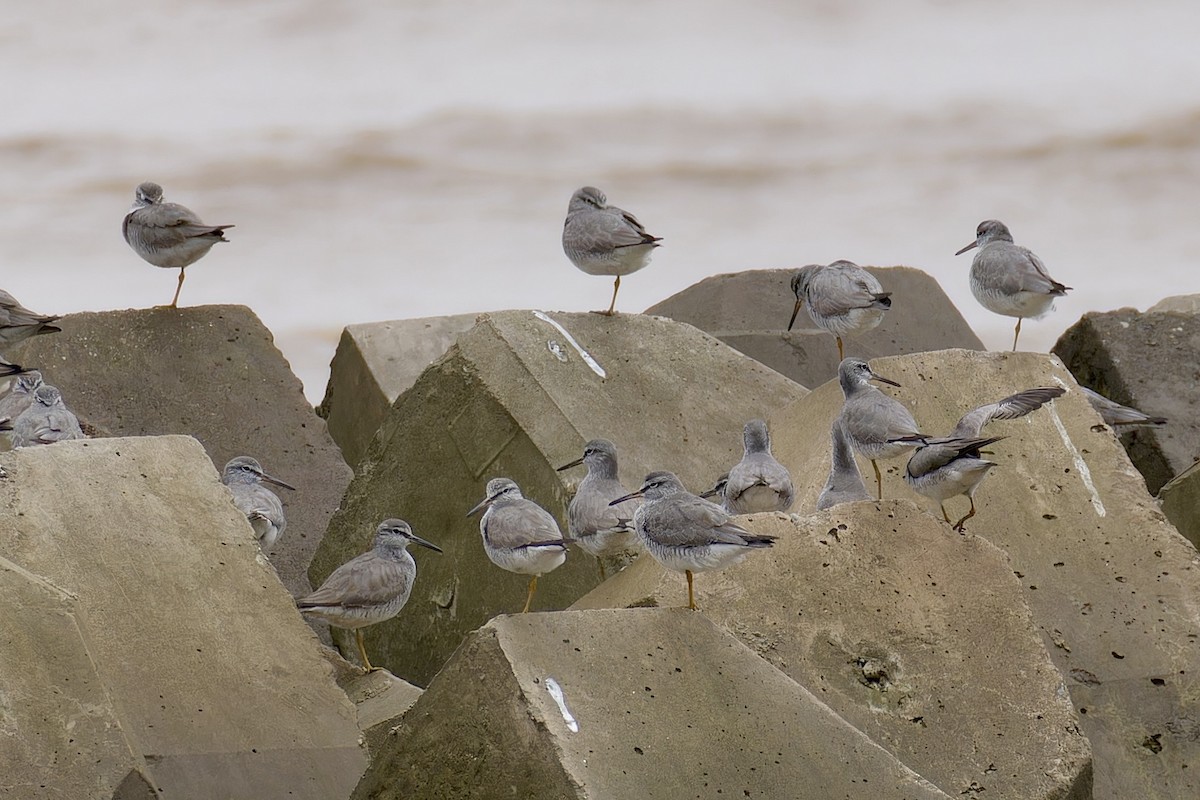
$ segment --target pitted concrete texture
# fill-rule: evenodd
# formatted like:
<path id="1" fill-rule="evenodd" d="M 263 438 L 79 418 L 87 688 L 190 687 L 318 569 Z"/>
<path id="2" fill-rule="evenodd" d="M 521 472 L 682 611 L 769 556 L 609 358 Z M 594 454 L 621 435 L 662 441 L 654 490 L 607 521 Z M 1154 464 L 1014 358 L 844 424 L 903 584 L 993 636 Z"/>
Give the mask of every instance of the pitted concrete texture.
<path id="1" fill-rule="evenodd" d="M 963 411 L 1031 387 L 1062 385 L 1068 393 L 1024 418 L 990 423 L 984 434 L 1008 437 L 988 448 L 998 465 L 976 491 L 977 516 L 967 523 L 967 535 L 985 538 L 1006 552 L 1049 653 L 1063 675 L 1093 751 L 1096 799 L 1125 800 L 1132 797 L 1162 800 L 1200 795 L 1196 766 L 1200 758 L 1200 559 L 1195 548 L 1168 523 L 1121 447 L 1088 404 L 1071 375 L 1054 356 L 1031 353 L 984 353 L 955 350 L 876 359 L 870 364 L 879 373 L 902 384 L 901 389 L 883 388 L 910 407 L 920 427 L 935 434 L 949 432 Z M 829 428 L 844 402 L 837 383 L 829 383 L 770 419 L 776 457 L 792 470 L 797 494 L 795 510 L 813 509 L 829 465 Z M 885 462 L 884 497 L 910 497 L 939 520 L 936 503 L 911 493 L 901 478 L 905 459 Z M 953 518 L 965 513 L 966 500 L 960 497 L 946 501 Z"/>
<path id="2" fill-rule="evenodd" d="M 1200 549 L 1200 462 L 1188 468 L 1165 485 L 1159 493 L 1158 497 L 1162 511 L 1186 539 Z"/>
<path id="3" fill-rule="evenodd" d="M 72 410 L 115 436 L 187 434 L 199 440 L 218 469 L 236 455 L 249 455 L 259 460 L 267 472 L 297 487 L 297 491 L 278 490 L 289 526 L 268 555 L 285 586 L 295 596 L 310 592 L 305 570 L 352 475 L 325 428 L 304 397 L 301 384 L 273 342 L 273 337 L 249 308 L 237 305 L 70 314 L 62 319 L 63 333 L 32 338 L 14 348 L 12 354 L 41 369 L 47 381 L 60 387 Z"/>
<path id="4" fill-rule="evenodd" d="M 361 800 L 519 797 L 524 799 L 745 797 L 814 800 L 832 798 L 948 798 L 838 716 L 828 706 L 700 615 L 685 611 L 644 609 L 549 613 L 499 617 L 471 635 L 400 724 L 385 753 L 375 761 L 353 796 Z"/>
<path id="5" fill-rule="evenodd" d="M 1128 308 L 1110 312 L 1086 314 L 1060 337 L 1053 350 L 1079 382 L 1122 404 L 1132 406 L 1148 414 L 1168 418 L 1167 426 L 1137 429 L 1121 438 L 1131 460 L 1143 475 L 1149 492 L 1154 495 L 1172 478 L 1200 458 L 1200 321 L 1195 314 L 1165 313 L 1143 313 Z"/>
<path id="6" fill-rule="evenodd" d="M 353 672 L 339 679 L 339 684 L 356 707 L 359 728 L 363 733 L 369 752 L 373 755 L 380 753 L 389 737 L 393 736 L 400 719 L 422 695 L 422 689 L 394 676 L 386 670 L 378 669 L 365 674 L 356 667 Z"/>
<path id="7" fill-rule="evenodd" d="M 422 372 L 449 349 L 459 334 L 473 327 L 478 314 L 463 314 L 448 316 L 379 322 L 350 325 L 344 329 L 332 362 L 325 397 L 316 412 L 327 421 L 330 434 L 341 449 L 347 463 L 353 466 L 357 464 L 396 398 L 415 383 Z"/>
<path id="8" fill-rule="evenodd" d="M 849 504 L 812 515 L 757 514 L 738 518 L 750 531 L 779 537 L 771 550 L 752 554 L 733 569 L 695 575 L 700 611 L 831 706 L 834 711 L 949 795 L 1015 798 L 1091 798 L 1091 757 L 1060 675 L 1046 653 L 1005 554 L 982 539 L 952 534 L 907 500 Z M 686 605 L 686 580 L 645 557 L 580 600 L 573 608 L 678 607 Z"/>
<path id="9" fill-rule="evenodd" d="M 789 284 L 797 269 L 771 269 L 722 274 L 709 277 L 648 309 L 645 313 L 661 315 L 694 325 L 806 387 L 814 387 L 836 377 L 839 361 L 834 337 L 814 326 L 805 309 L 800 312 L 790 333 L 786 329 L 796 301 Z M 920 270 L 908 267 L 871 268 L 867 270 L 879 279 L 884 291 L 892 292 L 892 307 L 875 330 L 844 341 L 846 355 L 865 358 L 956 347 L 982 350 L 986 349 L 933 277 Z"/>
<path id="10" fill-rule="evenodd" d="M 0 589 L 9 599 L 6 643 L 0 656 L 0 724 L 9 733 L 0 749 L 0 785 L 34 787 L 20 797 L 142 797 L 147 786 L 162 798 L 303 797 L 326 799 L 348 796 L 366 765 L 353 707 L 335 683 L 312 632 L 305 626 L 222 486 L 203 448 L 187 436 L 78 441 L 20 450 L 0 456 L 7 477 L 0 483 Z"/>
<path id="11" fill-rule="evenodd" d="M 521 610 L 529 578 L 496 568 L 483 552 L 477 517 L 464 516 L 482 498 L 489 477 L 512 477 L 529 497 L 556 516 L 564 533 L 569 484 L 583 479 L 583 468 L 560 474 L 554 469 L 579 457 L 587 440 L 603 436 L 617 443 L 622 481 L 633 490 L 648 471 L 671 467 L 691 486 L 708 488 L 715 476 L 742 458 L 742 425 L 801 398 L 806 390 L 689 325 L 640 315 L 550 314 L 563 331 L 525 310 L 485 315 L 397 401 L 371 445 L 312 565 L 311 576 L 317 584 L 340 564 L 366 549 L 378 521 L 392 516 L 409 520 L 415 533 L 443 547 L 445 554 L 412 547 L 419 571 L 410 600 L 398 617 L 365 630 L 371 661 L 420 686 L 425 686 L 465 636 L 497 614 Z M 539 580 L 533 610 L 562 609 L 594 587 L 600 578 L 596 560 L 573 547 L 564 565 Z M 334 632 L 344 654 L 355 653 L 351 636 Z"/>

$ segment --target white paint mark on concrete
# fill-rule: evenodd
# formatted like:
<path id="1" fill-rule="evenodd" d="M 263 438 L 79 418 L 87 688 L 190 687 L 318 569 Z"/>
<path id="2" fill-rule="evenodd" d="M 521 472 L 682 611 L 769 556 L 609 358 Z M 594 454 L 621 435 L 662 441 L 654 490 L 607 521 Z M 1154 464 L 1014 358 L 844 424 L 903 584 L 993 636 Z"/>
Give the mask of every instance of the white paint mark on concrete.
<path id="1" fill-rule="evenodd" d="M 566 705 L 563 691 L 559 684 L 552 678 L 547 677 L 545 681 L 545 685 L 548 692 L 558 705 L 569 730 L 574 733 L 579 731 L 579 725 L 568 709 Z"/>
<path id="2" fill-rule="evenodd" d="M 578 353 L 582 359 L 596 374 L 602 378 L 606 378 L 606 372 L 592 356 L 583 348 L 578 343 L 570 333 L 561 325 L 543 312 L 539 311 L 533 311 L 535 317 L 548 323 L 556 329 L 565 337 L 568 342 Z"/>
<path id="3" fill-rule="evenodd" d="M 1076 471 L 1091 497 L 1091 503 L 1099 517 L 1106 517 L 1106 510 L 1093 482 L 1089 469 L 1080 452 L 1071 439 L 1052 402 L 1047 406 L 1054 424 L 1064 445 L 1071 454 Z M 1069 389 L 1066 383 L 1056 376 L 1052 379 L 1064 389 Z"/>

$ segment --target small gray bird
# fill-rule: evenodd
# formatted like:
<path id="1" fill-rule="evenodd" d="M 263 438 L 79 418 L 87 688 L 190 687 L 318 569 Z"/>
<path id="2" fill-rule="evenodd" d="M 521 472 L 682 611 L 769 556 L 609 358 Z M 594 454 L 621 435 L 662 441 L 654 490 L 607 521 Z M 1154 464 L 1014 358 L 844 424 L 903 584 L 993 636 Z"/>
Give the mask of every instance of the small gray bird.
<path id="1" fill-rule="evenodd" d="M 874 373 L 865 360 L 847 357 L 839 366 L 839 380 L 845 399 L 838 421 L 853 450 L 871 461 L 877 481 L 878 498 L 882 500 L 882 478 L 876 460 L 894 458 L 909 452 L 915 445 L 903 437 L 928 438 L 921 434 L 911 413 L 900 403 L 870 384 L 873 379 L 899 388 L 898 383 Z"/>
<path id="2" fill-rule="evenodd" d="M 8 391 L 0 399 L 0 432 L 11 432 L 15 419 L 22 413 L 29 408 L 33 401 L 33 393 L 42 383 L 42 377 L 40 372 L 36 370 L 31 370 L 17 375 L 12 381 Z M 8 449 L 11 445 L 11 441 L 6 441 L 1 449 Z"/>
<path id="3" fill-rule="evenodd" d="M 808 265 L 800 269 L 791 279 L 791 288 L 796 298 L 793 313 L 788 326 L 790 332 L 801 307 L 807 302 L 808 315 L 818 327 L 835 336 L 840 360 L 844 358 L 843 338 L 860 335 L 877 327 L 891 306 L 890 292 L 883 292 L 880 282 L 865 269 L 847 260 L 840 260 L 827 265 Z"/>
<path id="4" fill-rule="evenodd" d="M 5 348 L 28 338 L 38 335 L 60 332 L 61 328 L 51 324 L 59 319 L 59 316 L 40 315 L 24 307 L 8 291 L 0 290 L 0 348 Z"/>
<path id="5" fill-rule="evenodd" d="M 651 236 L 633 215 L 617 207 L 608 205 L 605 194 L 596 188 L 587 186 L 575 191 L 570 200 L 562 236 L 563 250 L 577 268 L 590 275 L 616 275 L 612 300 L 609 310 L 600 313 L 610 316 L 614 314 L 615 302 L 621 277 L 637 271 L 648 265 L 653 249 L 660 246 L 661 237 Z"/>
<path id="6" fill-rule="evenodd" d="M 732 514 L 747 514 L 759 512 L 786 511 L 794 502 L 794 489 L 788 470 L 774 458 L 771 452 L 769 431 L 766 422 L 758 418 L 745 423 L 743 432 L 744 454 L 742 460 L 729 471 L 723 493 L 723 507 Z"/>
<path id="7" fill-rule="evenodd" d="M 9 362 L 0 356 L 0 380 L 28 373 L 30 370 L 16 364 Z"/>
<path id="8" fill-rule="evenodd" d="M 619 482 L 616 446 L 607 439 L 596 439 L 586 442 L 582 457 L 556 469 L 562 471 L 584 464 L 588 469 L 568 507 L 568 532 L 578 545 L 599 560 L 602 581 L 606 576 L 604 558 L 618 555 L 627 550 L 640 547 L 632 521 L 635 511 L 642 504 L 636 500 L 630 500 L 616 506 L 608 505 L 613 499 L 626 495 L 629 491 Z"/>
<path id="9" fill-rule="evenodd" d="M 527 597 L 522 613 L 528 612 L 536 589 L 538 577 L 555 569 L 564 563 L 567 553 L 567 540 L 563 537 L 553 516 L 531 500 L 525 499 L 516 483 L 508 478 L 494 478 L 488 482 L 484 499 L 467 513 L 468 517 L 482 509 L 486 509 L 480 521 L 480 530 L 486 554 L 493 563 L 508 571 L 531 576 L 528 586 Z"/>
<path id="10" fill-rule="evenodd" d="M 1168 420 L 1162 417 L 1150 416 L 1134 408 L 1120 404 L 1085 386 L 1081 386 L 1086 398 L 1094 410 L 1099 414 L 1106 425 L 1119 435 L 1125 431 L 1141 427 L 1157 427 L 1167 424 Z"/>
<path id="11" fill-rule="evenodd" d="M 831 468 L 827 481 L 818 498 L 816 509 L 824 510 L 840 504 L 872 499 L 867 491 L 849 443 L 839 421 L 834 422 L 831 432 L 832 445 Z"/>
<path id="12" fill-rule="evenodd" d="M 440 553 L 442 548 L 415 535 L 407 522 L 399 519 L 387 519 L 379 524 L 375 535 L 373 548 L 340 566 L 311 594 L 297 601 L 297 608 L 304 614 L 319 618 L 336 627 L 354 630 L 363 666 L 366 671 L 374 671 L 366 652 L 362 628 L 390 619 L 401 611 L 409 599 L 417 571 L 415 561 L 407 551 L 410 541 Z"/>
<path id="13" fill-rule="evenodd" d="M 282 504 L 278 496 L 265 486 L 264 482 L 295 491 L 294 487 L 265 473 L 257 460 L 247 456 L 240 456 L 228 461 L 223 470 L 221 481 L 231 492 L 236 506 L 246 517 L 262 549 L 267 551 L 285 530 L 286 522 Z"/>
<path id="14" fill-rule="evenodd" d="M 158 184 L 146 181 L 136 188 L 134 205 L 124 219 L 122 227 L 123 236 L 132 249 L 142 258 L 155 266 L 180 270 L 176 292 L 168 308 L 176 308 L 179 295 L 185 276 L 185 268 L 204 256 L 215 243 L 228 241 L 222 232 L 234 225 L 211 226 L 204 224 L 194 212 L 179 204 L 163 201 L 163 190 Z"/>
<path id="15" fill-rule="evenodd" d="M 1052 279 L 1041 259 L 1025 247 L 1015 245 L 1009 229 L 999 220 L 985 220 L 978 225 L 976 240 L 954 253 L 958 255 L 977 247 L 980 251 L 974 256 L 970 271 L 970 287 L 975 298 L 987 309 L 995 313 L 1017 318 L 1013 348 L 1015 352 L 1023 318 L 1039 318 L 1051 310 L 1055 297 L 1064 296 L 1071 288 Z"/>
<path id="16" fill-rule="evenodd" d="M 693 572 L 722 569 L 737 563 L 755 549 L 771 547 L 776 537 L 751 533 L 733 522 L 731 516 L 720 506 L 686 491 L 678 477 L 669 472 L 652 472 L 645 477 L 642 487 L 638 491 L 612 501 L 614 505 L 636 497 L 643 497 L 645 501 L 635 514 L 634 523 L 639 537 L 651 556 L 668 570 L 685 573 L 688 585 L 688 608 L 696 610 L 693 586 Z"/>
<path id="17" fill-rule="evenodd" d="M 50 444 L 61 441 L 87 438 L 80 426 L 78 419 L 66 406 L 58 388 L 44 383 L 34 390 L 31 404 L 12 422 L 11 442 L 14 448 Z"/>

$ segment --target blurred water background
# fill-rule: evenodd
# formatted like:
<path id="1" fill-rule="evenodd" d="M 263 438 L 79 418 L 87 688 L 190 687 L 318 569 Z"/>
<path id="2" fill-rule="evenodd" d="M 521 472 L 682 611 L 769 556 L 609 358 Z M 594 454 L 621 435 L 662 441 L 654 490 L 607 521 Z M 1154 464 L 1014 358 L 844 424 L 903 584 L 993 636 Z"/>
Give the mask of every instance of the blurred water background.
<path id="1" fill-rule="evenodd" d="M 168 303 L 177 273 L 147 266 L 123 243 L 119 226 L 139 181 L 153 180 L 211 224 L 235 223 L 229 238 L 189 271 L 181 304 L 238 303 L 251 306 L 271 329 L 314 403 L 321 398 L 338 333 L 348 323 L 523 307 L 565 311 L 605 308 L 612 282 L 580 273 L 564 258 L 559 237 L 569 195 L 580 185 L 597 184 L 665 241 L 649 268 L 623 281 L 617 309 L 637 312 L 713 273 L 850 259 L 864 265 L 912 265 L 934 274 L 990 348 L 1008 348 L 1014 321 L 980 309 L 966 286 L 970 255 L 953 257 L 983 218 L 999 218 L 1073 291 L 1047 319 L 1022 326 L 1022 348 L 1045 349 L 1085 311 L 1150 305 L 1167 295 L 1200 291 L 1200 181 L 1200 5 L 1191 0 L 975 3 L 944 0 L 633 0 L 402 2 L 331 0 L 198 0 L 189 4 L 47 0 L 6 6 L 0 30 L 0 286 L 45 314 Z"/>

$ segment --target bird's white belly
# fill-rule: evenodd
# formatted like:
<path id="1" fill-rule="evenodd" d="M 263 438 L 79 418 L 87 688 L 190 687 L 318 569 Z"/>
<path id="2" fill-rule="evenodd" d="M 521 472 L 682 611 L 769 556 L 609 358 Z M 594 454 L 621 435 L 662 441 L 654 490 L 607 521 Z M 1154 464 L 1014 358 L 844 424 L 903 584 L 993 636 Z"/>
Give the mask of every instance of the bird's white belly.
<path id="1" fill-rule="evenodd" d="M 721 569 L 736 564 L 748 555 L 751 548 L 742 545 L 722 544 L 712 544 L 699 547 L 665 547 L 657 546 L 650 548 L 652 555 L 666 568 L 673 571 L 682 572 L 687 570 L 698 572 Z"/>
<path id="2" fill-rule="evenodd" d="M 565 562 L 566 550 L 560 546 L 548 546 L 544 547 L 529 547 L 514 549 L 506 549 L 489 547 L 485 548 L 488 556 L 499 567 L 518 574 L 541 575 L 550 572 Z"/>
<path id="3" fill-rule="evenodd" d="M 624 276 L 640 270 L 649 264 L 654 247 L 650 245 L 638 245 L 620 249 L 601 255 L 576 252 L 571 259 L 577 268 L 590 275 Z"/>
<path id="4" fill-rule="evenodd" d="M 1020 318 L 1038 318 L 1049 312 L 1053 308 L 1054 296 L 1042 293 L 1023 291 L 1012 294 L 1006 294 L 983 286 L 973 279 L 971 285 L 972 292 L 978 302 L 993 313 Z"/>
<path id="5" fill-rule="evenodd" d="M 858 308 L 850 310 L 843 314 L 814 318 L 814 322 L 821 328 L 834 335 L 840 337 L 856 336 L 867 332 L 878 326 L 882 320 L 885 312 L 883 309 L 867 308 Z"/>

